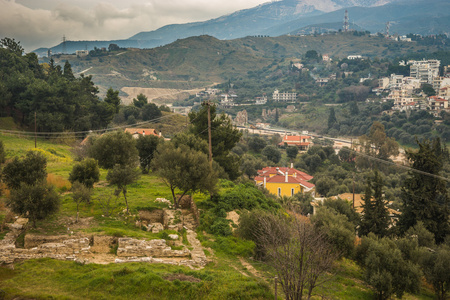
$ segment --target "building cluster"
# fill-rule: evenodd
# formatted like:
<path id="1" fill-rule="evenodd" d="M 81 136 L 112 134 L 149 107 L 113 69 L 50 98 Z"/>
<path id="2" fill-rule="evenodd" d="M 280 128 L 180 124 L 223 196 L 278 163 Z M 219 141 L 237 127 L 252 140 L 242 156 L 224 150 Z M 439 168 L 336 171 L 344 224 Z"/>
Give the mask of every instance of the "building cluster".
<path id="1" fill-rule="evenodd" d="M 393 74 L 389 77 L 379 78 L 379 86 L 373 91 L 379 93 L 388 93 L 384 100 L 394 100 L 393 110 L 401 111 L 414 110 L 425 110 L 429 111 L 436 116 L 439 116 L 442 111 L 449 111 L 448 102 L 450 99 L 450 73 L 446 71 L 449 70 L 450 66 L 445 67 L 443 76 L 439 75 L 440 60 L 431 59 L 429 60 L 415 61 L 411 60 L 406 63 L 401 61 L 400 65 L 410 65 L 410 76 L 406 76 Z M 435 96 L 426 97 L 422 91 L 423 84 L 429 84 L 436 92 Z"/>

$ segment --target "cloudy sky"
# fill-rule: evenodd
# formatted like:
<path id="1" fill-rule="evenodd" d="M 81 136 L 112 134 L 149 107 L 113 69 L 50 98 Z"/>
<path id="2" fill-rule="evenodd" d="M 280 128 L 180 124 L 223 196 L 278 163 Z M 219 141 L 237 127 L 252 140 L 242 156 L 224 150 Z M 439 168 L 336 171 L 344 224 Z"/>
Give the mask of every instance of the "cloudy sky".
<path id="1" fill-rule="evenodd" d="M 202 21 L 221 16 L 241 9 L 250 8 L 271 0 L 0 0 L 0 38 L 7 37 L 14 38 L 22 44 L 27 52 L 40 47 L 49 47 L 59 44 L 62 40 L 63 34 L 69 40 L 97 40 L 126 39 L 139 32 L 153 30 L 168 24 Z"/>

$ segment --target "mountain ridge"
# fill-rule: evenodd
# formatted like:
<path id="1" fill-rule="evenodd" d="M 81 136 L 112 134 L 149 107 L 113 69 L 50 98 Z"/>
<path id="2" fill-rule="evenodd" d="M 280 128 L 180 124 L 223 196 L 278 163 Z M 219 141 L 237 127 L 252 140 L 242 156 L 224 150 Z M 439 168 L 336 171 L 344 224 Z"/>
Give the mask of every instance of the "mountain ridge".
<path id="1" fill-rule="evenodd" d="M 450 2 L 445 0 L 323 0 L 319 1 L 307 0 L 284 0 L 259 5 L 253 8 L 238 11 L 213 19 L 202 22 L 195 22 L 183 24 L 171 24 L 152 31 L 138 33 L 125 40 L 105 41 L 72 41 L 66 42 L 66 48 L 70 54 L 81 49 L 89 49 L 107 47 L 110 43 L 114 43 L 123 48 L 152 48 L 169 44 L 179 39 L 206 34 L 223 40 L 227 40 L 249 36 L 278 36 L 288 34 L 305 34 L 301 29 L 327 23 L 336 23 L 343 22 L 344 11 L 348 10 L 350 21 L 354 28 L 376 32 L 384 32 L 386 22 L 391 22 L 391 32 L 402 34 L 414 33 L 425 34 L 450 33 Z M 342 7 L 338 9 L 328 12 L 317 10 L 328 3 L 334 8 Z M 53 53 L 60 53 L 64 47 L 60 44 L 50 48 Z M 32 51 L 41 56 L 46 56 L 47 48 L 42 48 Z M 360 5 L 358 6 L 344 7 L 347 5 Z M 310 4 L 315 3 L 316 7 Z"/>

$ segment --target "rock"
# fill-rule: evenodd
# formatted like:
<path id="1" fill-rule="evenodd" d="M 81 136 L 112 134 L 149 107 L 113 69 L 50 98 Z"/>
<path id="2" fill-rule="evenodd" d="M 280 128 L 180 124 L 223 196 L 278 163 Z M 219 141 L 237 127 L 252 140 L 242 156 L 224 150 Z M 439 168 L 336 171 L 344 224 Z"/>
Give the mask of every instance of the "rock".
<path id="1" fill-rule="evenodd" d="M 180 237 L 176 234 L 169 234 L 169 238 L 173 240 L 176 240 Z"/>
<path id="2" fill-rule="evenodd" d="M 160 223 L 153 223 L 151 224 L 152 228 L 152 233 L 158 233 L 163 230 L 164 230 L 164 228 L 162 224 Z"/>

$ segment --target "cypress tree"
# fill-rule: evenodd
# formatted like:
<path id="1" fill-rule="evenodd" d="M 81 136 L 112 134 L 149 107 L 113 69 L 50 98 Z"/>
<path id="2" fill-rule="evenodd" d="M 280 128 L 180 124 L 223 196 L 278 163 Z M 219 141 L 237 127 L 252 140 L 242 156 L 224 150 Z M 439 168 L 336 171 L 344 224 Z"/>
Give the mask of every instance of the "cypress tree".
<path id="1" fill-rule="evenodd" d="M 364 195 L 362 198 L 363 202 L 363 214 L 361 218 L 359 229 L 359 235 L 362 236 L 368 235 L 371 232 L 372 228 L 373 212 L 374 210 L 372 200 L 372 192 L 371 181 L 370 177 L 368 177 Z"/>
<path id="2" fill-rule="evenodd" d="M 383 183 L 380 173 L 376 170 L 374 172 L 373 178 L 368 177 L 364 196 L 363 197 L 363 215 L 361 219 L 359 233 L 362 236 L 367 235 L 371 232 L 380 237 L 386 236 L 389 223 L 389 217 L 388 212 L 382 191 Z"/>
<path id="3" fill-rule="evenodd" d="M 389 214 L 386 205 L 382 191 L 383 185 L 383 181 L 379 172 L 375 170 L 373 179 L 372 186 L 374 193 L 373 198 L 374 196 L 373 213 L 373 223 L 372 232 L 378 236 L 382 237 L 386 236 L 389 223 Z"/>

